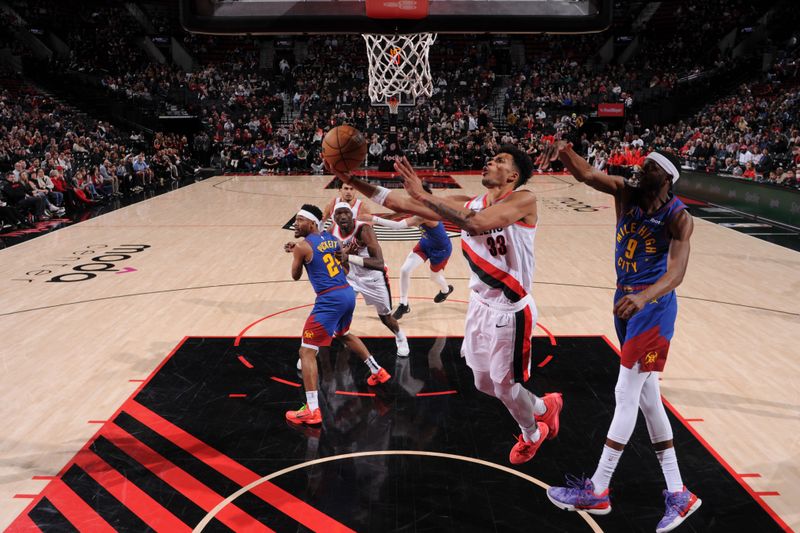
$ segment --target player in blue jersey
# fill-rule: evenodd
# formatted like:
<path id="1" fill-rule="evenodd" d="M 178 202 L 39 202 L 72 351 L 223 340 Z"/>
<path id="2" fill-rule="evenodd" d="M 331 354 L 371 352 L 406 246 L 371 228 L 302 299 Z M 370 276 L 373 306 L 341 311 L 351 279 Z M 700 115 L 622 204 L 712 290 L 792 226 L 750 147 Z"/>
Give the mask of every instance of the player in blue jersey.
<path id="1" fill-rule="evenodd" d="M 673 184 L 679 177 L 679 162 L 671 154 L 652 152 L 645 159 L 643 166 L 629 178 L 608 175 L 592 167 L 564 141 L 557 141 L 538 158 L 541 168 L 558 158 L 575 178 L 597 190 L 614 196 L 617 217 L 615 261 L 617 276 L 617 289 L 614 300 L 615 325 L 621 346 L 620 372 L 615 390 L 616 406 L 600 461 L 593 476 L 586 479 L 568 477 L 568 486 L 548 488 L 548 497 L 558 507 L 569 510 L 581 510 L 594 514 L 606 514 L 611 511 L 608 487 L 617 464 L 635 426 L 639 408 L 644 413 L 651 441 L 662 468 L 667 487 L 664 493 L 667 510 L 655 529 L 659 533 L 673 530 L 702 504 L 683 484 L 673 444 L 672 430 L 661 399 L 658 377 L 665 365 L 677 313 L 677 303 L 674 289 L 682 282 L 688 263 L 693 222 L 684 205 L 673 193 Z"/>
<path id="2" fill-rule="evenodd" d="M 442 222 L 435 220 L 428 220 L 418 216 L 413 216 L 398 221 L 385 219 L 374 215 L 362 215 L 358 218 L 383 226 L 398 229 L 403 229 L 416 226 L 420 229 L 422 236 L 406 259 L 401 268 L 400 285 L 400 302 L 393 315 L 396 320 L 411 311 L 408 301 L 411 273 L 426 261 L 430 261 L 430 277 L 433 282 L 439 284 L 440 290 L 434 297 L 434 303 L 444 302 L 453 291 L 453 286 L 448 284 L 443 272 L 452 253 L 452 245 Z M 432 194 L 430 187 L 425 183 L 423 187 L 425 191 Z"/>
<path id="3" fill-rule="evenodd" d="M 304 326 L 299 353 L 302 364 L 302 373 L 307 403 L 298 410 L 286 412 L 286 418 L 290 423 L 314 425 L 323 422 L 318 397 L 318 374 L 316 356 L 320 348 L 330 346 L 334 336 L 339 337 L 347 348 L 365 362 L 371 373 L 367 381 L 370 387 L 388 381 L 392 376 L 375 361 L 359 337 L 348 333 L 356 300 L 355 293 L 347 281 L 345 269 L 340 260 L 342 252 L 338 240 L 328 233 L 319 229 L 322 217 L 321 209 L 305 203 L 295 217 L 295 237 L 303 240 L 286 243 L 284 250 L 293 255 L 291 273 L 293 280 L 299 280 L 304 269 L 317 295 L 314 306 Z"/>

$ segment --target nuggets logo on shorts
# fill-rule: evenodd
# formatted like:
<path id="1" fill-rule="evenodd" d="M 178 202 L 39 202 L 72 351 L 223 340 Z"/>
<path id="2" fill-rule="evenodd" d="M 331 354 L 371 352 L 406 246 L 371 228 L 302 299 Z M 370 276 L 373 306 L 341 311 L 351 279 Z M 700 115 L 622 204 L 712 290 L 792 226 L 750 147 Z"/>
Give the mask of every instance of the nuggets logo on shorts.
<path id="1" fill-rule="evenodd" d="M 651 351 L 646 354 L 645 359 L 645 364 L 647 365 L 651 365 L 655 363 L 658 357 L 658 352 Z"/>
<path id="2" fill-rule="evenodd" d="M 307 339 L 315 338 L 314 337 L 314 332 L 310 330 L 305 330 L 303 334 L 303 337 Z"/>

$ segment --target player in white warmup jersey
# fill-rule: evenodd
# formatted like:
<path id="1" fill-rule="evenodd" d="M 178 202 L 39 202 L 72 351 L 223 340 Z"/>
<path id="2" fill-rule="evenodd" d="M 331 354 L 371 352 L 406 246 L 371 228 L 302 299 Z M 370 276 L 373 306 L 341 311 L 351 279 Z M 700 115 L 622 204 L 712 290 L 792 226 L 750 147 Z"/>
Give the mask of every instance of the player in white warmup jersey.
<path id="1" fill-rule="evenodd" d="M 331 229 L 331 234 L 342 243 L 343 255 L 343 262 L 349 263 L 348 281 L 355 291 L 363 297 L 367 305 L 374 306 L 380 319 L 395 336 L 398 356 L 405 357 L 409 355 L 410 351 L 407 338 L 395 318 L 391 315 L 392 307 L 390 290 L 381 248 L 373 229 L 368 223 L 355 220 L 354 212 L 347 202 L 340 202 L 334 206 L 333 214 L 334 224 Z"/>
<path id="2" fill-rule="evenodd" d="M 365 216 L 370 215 L 370 211 L 361 199 L 357 198 L 357 193 L 352 185 L 345 183 L 341 183 L 338 196 L 330 200 L 325 206 L 323 210 L 323 217 L 322 221 L 323 225 L 333 216 L 334 206 L 339 203 L 345 202 L 351 207 L 354 219 L 358 220 L 361 215 Z"/>
<path id="3" fill-rule="evenodd" d="M 559 430 L 559 415 L 563 404 L 561 393 L 549 393 L 540 399 L 521 385 L 529 378 L 532 331 L 536 320 L 536 307 L 530 292 L 534 268 L 534 240 L 537 217 L 536 196 L 523 187 L 533 172 L 533 164 L 529 156 L 514 146 L 503 146 L 484 168 L 481 182 L 488 191 L 474 198 L 463 196 L 435 197 L 424 190 L 419 177 L 405 158 L 395 164 L 396 171 L 402 176 L 407 194 L 376 186 L 337 172 L 338 177 L 375 202 L 397 212 L 403 212 L 434 220 L 447 219 L 462 228 L 462 251 L 472 271 L 469 287 L 471 296 L 466 318 L 462 353 L 473 372 L 476 389 L 501 400 L 522 430 L 508 457 L 513 464 L 520 464 L 532 459 L 544 440 L 554 438 Z"/>

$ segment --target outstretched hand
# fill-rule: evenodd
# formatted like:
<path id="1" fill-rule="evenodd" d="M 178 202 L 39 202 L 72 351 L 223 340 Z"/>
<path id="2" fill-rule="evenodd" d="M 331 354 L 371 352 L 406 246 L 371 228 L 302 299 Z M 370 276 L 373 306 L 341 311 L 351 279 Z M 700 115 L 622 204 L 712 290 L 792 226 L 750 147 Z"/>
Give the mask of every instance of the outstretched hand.
<path id="1" fill-rule="evenodd" d="M 425 192 L 422 186 L 422 181 L 405 156 L 395 162 L 394 166 L 395 170 L 399 173 L 402 179 L 404 188 L 412 198 L 418 199 L 423 196 Z"/>
<path id="2" fill-rule="evenodd" d="M 544 171 L 549 169 L 551 163 L 555 161 L 563 150 L 572 145 L 566 141 L 558 140 L 547 146 L 536 159 L 535 164 L 538 170 Z"/>
<path id="3" fill-rule="evenodd" d="M 349 184 L 352 179 L 350 172 L 342 172 L 335 169 L 328 163 L 328 161 L 323 158 L 324 165 L 327 170 L 333 174 L 343 183 Z"/>

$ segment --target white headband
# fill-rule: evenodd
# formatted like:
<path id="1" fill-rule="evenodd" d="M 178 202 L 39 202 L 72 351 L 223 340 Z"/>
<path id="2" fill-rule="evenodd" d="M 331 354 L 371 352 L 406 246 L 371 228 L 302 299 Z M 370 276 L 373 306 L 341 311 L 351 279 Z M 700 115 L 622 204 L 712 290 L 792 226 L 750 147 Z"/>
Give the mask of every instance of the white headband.
<path id="1" fill-rule="evenodd" d="M 675 166 L 668 158 L 661 154 L 656 152 L 651 152 L 644 160 L 652 160 L 657 164 L 671 176 L 673 185 L 677 181 L 680 175 L 678 170 Z"/>
<path id="2" fill-rule="evenodd" d="M 298 211 L 297 215 L 315 222 L 319 227 L 320 222 L 319 218 L 312 213 L 306 210 L 302 209 Z"/>
<path id="3" fill-rule="evenodd" d="M 339 209 L 343 208 L 347 208 L 352 214 L 353 212 L 352 207 L 346 202 L 339 202 L 335 204 L 333 212 L 334 213 Z"/>

